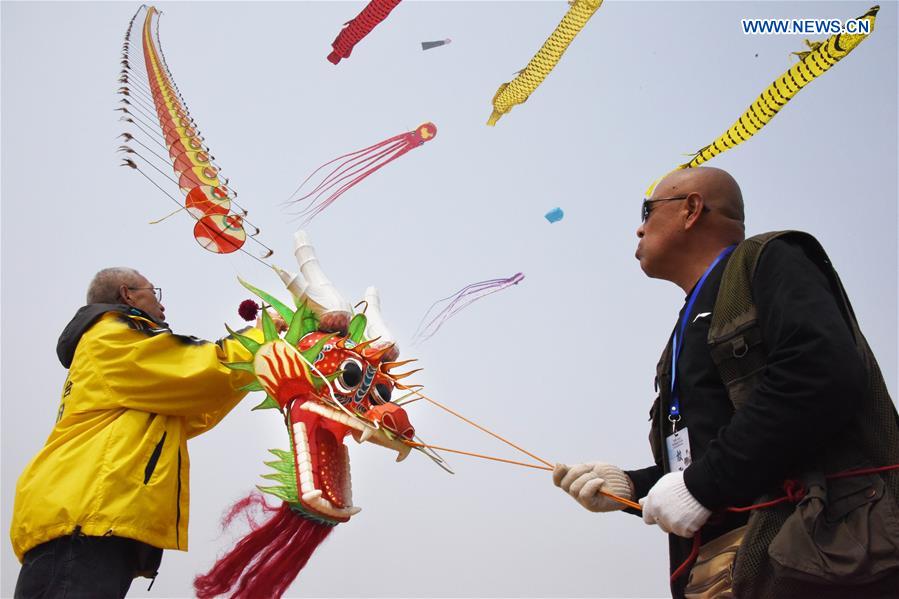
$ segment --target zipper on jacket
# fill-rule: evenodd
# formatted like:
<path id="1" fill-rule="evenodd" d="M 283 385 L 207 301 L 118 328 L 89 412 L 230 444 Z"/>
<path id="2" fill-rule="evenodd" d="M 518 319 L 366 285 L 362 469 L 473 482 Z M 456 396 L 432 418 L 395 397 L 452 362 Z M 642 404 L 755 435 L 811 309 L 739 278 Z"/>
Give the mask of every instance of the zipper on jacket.
<path id="1" fill-rule="evenodd" d="M 181 455 L 180 448 L 179 446 L 178 455 L 178 461 L 177 459 L 178 467 L 177 489 L 176 506 L 176 547 L 180 550 L 180 521 L 181 513 L 180 509 L 181 481 Z"/>
<path id="2" fill-rule="evenodd" d="M 167 431 L 163 433 L 161 438 L 155 447 L 146 465 L 145 469 L 144 484 L 148 484 L 157 464 L 163 448 L 163 445 L 167 435 Z"/>

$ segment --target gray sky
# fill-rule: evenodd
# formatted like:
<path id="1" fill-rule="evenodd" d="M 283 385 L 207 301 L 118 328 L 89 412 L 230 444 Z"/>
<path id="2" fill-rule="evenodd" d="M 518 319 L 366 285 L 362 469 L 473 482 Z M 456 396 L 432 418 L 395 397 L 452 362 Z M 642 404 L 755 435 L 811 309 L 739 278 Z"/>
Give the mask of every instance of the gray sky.
<path id="1" fill-rule="evenodd" d="M 640 199 L 650 182 L 720 135 L 804 46 L 802 36 L 743 36 L 740 18 L 791 17 L 850 18 L 864 13 L 873 2 L 608 2 L 600 8 L 541 87 L 491 129 L 485 125 L 496 88 L 523 68 L 566 12 L 565 2 L 413 2 L 403 3 L 336 68 L 324 59 L 341 24 L 354 17 L 365 3 L 164 3 L 160 34 L 168 65 L 208 144 L 282 267 L 292 268 L 292 223 L 279 206 L 310 171 L 330 159 L 433 120 L 438 138 L 392 163 L 346 194 L 307 227 L 327 273 L 353 304 L 371 283 L 381 288 L 384 315 L 402 344 L 432 302 L 472 282 L 525 272 L 523 283 L 471 305 L 418 349 L 405 344 L 403 358 L 418 357 L 425 370 L 416 378 L 431 396 L 552 461 L 603 460 L 631 468 L 650 464 L 647 436 L 654 366 L 684 299 L 675 285 L 645 278 L 633 257 Z M 277 278 L 246 255 L 216 256 L 197 247 L 186 215 L 147 225 L 172 210 L 172 203 L 134 171 L 118 167 L 117 79 L 122 38 L 137 3 L 2 3 L 2 529 L 8 531 L 16 478 L 51 430 L 65 373 L 53 352 L 59 332 L 83 302 L 86 285 L 98 268 L 133 265 L 164 289 L 167 314 L 176 331 L 214 339 L 240 323 L 235 308 L 248 296 L 236 281 L 237 274 L 286 298 Z M 289 596 L 663 596 L 667 594 L 666 535 L 631 516 L 590 514 L 553 486 L 547 472 L 447 455 L 457 474 L 449 476 L 418 454 L 396 465 L 388 451 L 351 444 L 354 498 L 364 511 L 334 531 L 290 589 Z M 744 189 L 749 234 L 788 227 L 807 230 L 822 240 L 842 278 L 895 399 L 897 387 L 897 4 L 884 2 L 874 34 L 842 62 L 801 92 L 759 135 L 710 163 L 731 171 Z M 206 569 L 234 538 L 217 527 L 223 510 L 261 481 L 268 447 L 287 447 L 286 431 L 274 412 L 249 412 L 259 398 L 249 397 L 216 429 L 192 442 L 190 552 L 167 552 L 151 597 L 188 597 L 193 576 Z M 420 401 L 408 408 L 419 435 L 434 444 L 518 459 L 513 450 Z M 2 597 L 11 596 L 19 568 L 8 541 L 2 542 Z M 453 44 L 422 53 L 419 42 L 448 37 Z M 565 219 L 551 226 L 542 215 L 559 205 Z M 131 595 L 148 595 L 139 579 Z"/>

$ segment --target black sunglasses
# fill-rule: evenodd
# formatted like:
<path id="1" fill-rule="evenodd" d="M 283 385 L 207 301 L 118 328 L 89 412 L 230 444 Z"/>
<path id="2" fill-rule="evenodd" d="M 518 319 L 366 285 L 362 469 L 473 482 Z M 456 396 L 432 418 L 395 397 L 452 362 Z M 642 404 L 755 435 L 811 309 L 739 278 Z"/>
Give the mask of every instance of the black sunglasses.
<path id="1" fill-rule="evenodd" d="M 658 202 L 675 201 L 687 199 L 688 195 L 678 196 L 669 198 L 655 199 L 654 200 L 644 199 L 641 208 L 641 222 L 646 222 L 652 210 L 652 205 Z"/>

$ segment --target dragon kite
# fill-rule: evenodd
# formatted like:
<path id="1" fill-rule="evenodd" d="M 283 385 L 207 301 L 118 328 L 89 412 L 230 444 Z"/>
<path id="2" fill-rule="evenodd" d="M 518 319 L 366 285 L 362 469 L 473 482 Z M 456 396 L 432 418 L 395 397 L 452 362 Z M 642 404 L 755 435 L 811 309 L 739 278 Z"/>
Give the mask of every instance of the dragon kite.
<path id="1" fill-rule="evenodd" d="M 499 119 L 516 105 L 525 102 L 555 67 L 570 44 L 602 4 L 602 0 L 571 0 L 569 9 L 560 23 L 526 67 L 510 82 L 501 84 L 493 99 L 493 111 L 487 122 L 488 126 L 494 126 Z"/>
<path id="2" fill-rule="evenodd" d="M 301 274 L 275 269 L 294 298 L 295 309 L 248 283 L 242 284 L 278 312 L 289 326 L 282 339 L 267 312 L 262 312 L 265 341 L 261 344 L 228 329 L 253 355 L 252 361 L 227 365 L 254 373 L 257 380 L 245 390 L 266 392 L 266 397 L 255 409 L 277 409 L 287 428 L 289 450 L 271 449 L 276 460 L 267 463 L 275 472 L 262 476 L 277 483 L 258 489 L 283 501 L 280 508 L 270 508 L 257 496 L 252 495 L 234 506 L 237 512 L 259 504 L 274 514 L 268 522 L 255 528 L 205 574 L 194 580 L 198 598 L 211 597 L 234 590 L 233 597 L 279 597 L 296 577 L 313 552 L 337 524 L 346 522 L 362 509 L 353 504 L 348 452 L 343 440 L 349 437 L 397 451 L 397 461 L 404 460 L 413 448 L 421 451 L 451 473 L 443 459 L 417 439 L 405 410 L 395 403 L 394 391 L 415 389 L 399 382 L 417 371 L 398 373 L 394 370 L 415 360 L 398 361 L 399 349 L 381 318 L 378 291 L 370 286 L 364 296 L 365 311 L 356 314 L 326 277 L 305 232 L 297 232 L 294 249 Z"/>
<path id="3" fill-rule="evenodd" d="M 343 59 L 349 57 L 354 47 L 390 14 L 390 13 L 402 0 L 371 0 L 367 6 L 353 19 L 345 24 L 332 45 L 332 51 L 327 57 L 328 61 L 336 65 Z"/>
<path id="4" fill-rule="evenodd" d="M 861 33 L 840 33 L 832 36 L 823 42 L 814 42 L 806 41 L 809 50 L 795 53 L 800 60 L 768 86 L 739 117 L 730 128 L 710 144 L 705 146 L 695 153 L 691 160 L 678 166 L 674 170 L 697 167 L 718 155 L 746 141 L 772 120 L 787 103 L 802 89 L 846 56 L 868 37 L 873 30 L 879 6 L 874 6 L 855 20 L 865 25 L 858 28 Z M 650 196 L 658 180 L 648 188 L 646 197 Z"/>

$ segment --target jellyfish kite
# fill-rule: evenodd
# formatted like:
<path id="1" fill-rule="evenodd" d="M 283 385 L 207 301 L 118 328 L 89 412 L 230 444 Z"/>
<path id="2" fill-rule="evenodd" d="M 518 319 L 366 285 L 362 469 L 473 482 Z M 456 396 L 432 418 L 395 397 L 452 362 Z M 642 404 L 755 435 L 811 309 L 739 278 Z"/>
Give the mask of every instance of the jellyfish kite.
<path id="1" fill-rule="evenodd" d="M 524 279 L 524 274 L 519 272 L 508 278 L 499 278 L 479 282 L 468 285 L 452 295 L 438 300 L 431 305 L 423 317 L 413 337 L 413 343 L 417 345 L 422 343 L 434 335 L 446 321 L 463 309 L 479 299 L 517 284 Z"/>
<path id="2" fill-rule="evenodd" d="M 304 225 L 335 201 L 346 191 L 376 171 L 409 151 L 422 145 L 436 136 L 437 128 L 433 123 L 427 122 L 411 131 L 397 135 L 373 145 L 338 157 L 317 168 L 292 194 L 292 198 L 314 177 L 328 167 L 332 167 L 318 184 L 309 192 L 295 199 L 287 200 L 288 204 L 308 203 L 294 215 L 302 218 Z"/>

